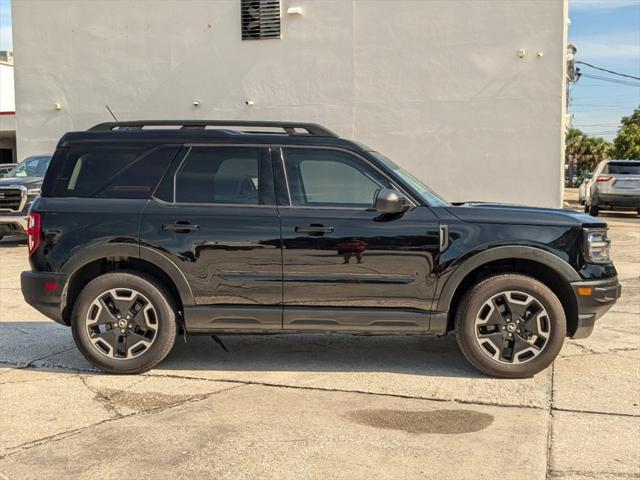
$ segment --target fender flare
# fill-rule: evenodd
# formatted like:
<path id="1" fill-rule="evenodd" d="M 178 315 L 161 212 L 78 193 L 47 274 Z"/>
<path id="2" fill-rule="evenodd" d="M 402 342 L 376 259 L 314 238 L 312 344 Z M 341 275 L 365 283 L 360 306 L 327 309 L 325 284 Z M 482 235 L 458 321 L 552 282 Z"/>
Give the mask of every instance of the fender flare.
<path id="1" fill-rule="evenodd" d="M 459 285 L 470 272 L 483 265 L 498 260 L 518 259 L 534 261 L 544 265 L 553 270 L 568 282 L 580 281 L 581 277 L 571 265 L 559 257 L 549 252 L 536 247 L 524 246 L 502 246 L 488 249 L 474 255 L 459 265 L 447 280 L 436 302 L 436 311 L 443 312 L 448 312 L 454 295 Z"/>
<path id="2" fill-rule="evenodd" d="M 164 272 L 173 282 L 180 296 L 180 299 L 183 305 L 194 305 L 195 303 L 192 291 L 183 273 L 173 261 L 161 253 L 149 247 L 133 243 L 108 243 L 106 244 L 92 244 L 75 255 L 66 262 L 61 269 L 61 273 L 68 274 L 68 279 L 64 289 L 66 290 L 74 274 L 80 269 L 92 262 L 103 259 L 108 258 L 126 257 L 143 260 L 155 266 Z"/>
<path id="3" fill-rule="evenodd" d="M 195 305 L 195 299 L 190 286 L 184 274 L 180 269 L 170 258 L 151 248 L 146 246 L 140 245 L 140 259 L 153 264 L 165 272 L 173 282 L 177 290 L 183 305 L 190 306 Z"/>

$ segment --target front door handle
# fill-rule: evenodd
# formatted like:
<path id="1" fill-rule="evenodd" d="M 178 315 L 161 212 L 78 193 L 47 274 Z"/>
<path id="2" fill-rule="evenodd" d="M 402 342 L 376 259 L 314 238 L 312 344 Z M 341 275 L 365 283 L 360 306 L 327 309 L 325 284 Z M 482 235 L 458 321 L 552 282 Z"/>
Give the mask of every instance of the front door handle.
<path id="1" fill-rule="evenodd" d="M 199 225 L 192 224 L 187 221 L 177 221 L 172 224 L 162 224 L 162 231 L 170 231 L 178 233 L 188 233 L 194 231 L 199 230 Z"/>
<path id="2" fill-rule="evenodd" d="M 295 233 L 300 233 L 307 234 L 313 236 L 320 236 L 326 233 L 331 233 L 335 230 L 333 226 L 326 226 L 319 224 L 311 224 L 307 226 L 295 226 Z"/>

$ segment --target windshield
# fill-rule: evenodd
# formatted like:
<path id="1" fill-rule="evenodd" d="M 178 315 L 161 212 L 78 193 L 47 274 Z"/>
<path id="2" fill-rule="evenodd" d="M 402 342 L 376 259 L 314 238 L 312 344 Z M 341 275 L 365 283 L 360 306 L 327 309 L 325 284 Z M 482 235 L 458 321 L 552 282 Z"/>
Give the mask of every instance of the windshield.
<path id="1" fill-rule="evenodd" d="M 51 156 L 36 156 L 32 157 L 28 157 L 11 170 L 7 175 L 7 177 L 44 177 L 51 159 Z"/>
<path id="2" fill-rule="evenodd" d="M 449 203 L 433 191 L 413 175 L 397 165 L 384 155 L 375 151 L 370 151 L 369 153 L 391 170 L 406 183 L 430 206 L 450 206 Z"/>

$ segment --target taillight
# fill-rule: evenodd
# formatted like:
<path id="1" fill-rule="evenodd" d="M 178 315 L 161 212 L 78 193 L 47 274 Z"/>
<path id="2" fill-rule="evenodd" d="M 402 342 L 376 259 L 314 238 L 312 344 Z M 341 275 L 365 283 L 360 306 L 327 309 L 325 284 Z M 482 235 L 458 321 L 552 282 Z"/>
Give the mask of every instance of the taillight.
<path id="1" fill-rule="evenodd" d="M 614 177 L 610 176 L 602 175 L 601 176 L 597 176 L 595 180 L 597 181 L 595 182 L 606 182 L 612 179 Z"/>
<path id="2" fill-rule="evenodd" d="M 36 212 L 32 212 L 28 214 L 27 234 L 28 236 L 28 249 L 29 255 L 33 254 L 33 253 L 37 248 L 39 246 L 41 233 L 41 214 Z"/>

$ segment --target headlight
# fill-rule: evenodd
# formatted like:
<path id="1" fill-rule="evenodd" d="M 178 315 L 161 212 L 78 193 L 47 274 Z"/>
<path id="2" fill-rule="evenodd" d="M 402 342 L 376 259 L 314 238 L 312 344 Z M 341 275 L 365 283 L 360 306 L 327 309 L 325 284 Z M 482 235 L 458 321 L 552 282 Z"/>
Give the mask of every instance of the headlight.
<path id="1" fill-rule="evenodd" d="M 588 262 L 595 263 L 609 263 L 610 261 L 609 255 L 610 247 L 610 241 L 607 237 L 607 233 L 606 229 L 585 229 L 584 234 L 585 257 Z"/>
<path id="2" fill-rule="evenodd" d="M 39 196 L 41 193 L 41 189 L 39 188 L 34 188 L 32 189 L 28 189 L 27 191 L 27 195 L 30 196 Z"/>

